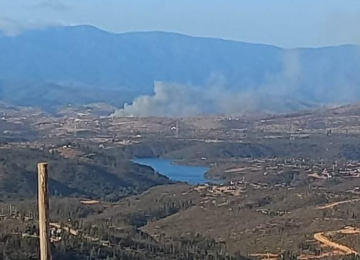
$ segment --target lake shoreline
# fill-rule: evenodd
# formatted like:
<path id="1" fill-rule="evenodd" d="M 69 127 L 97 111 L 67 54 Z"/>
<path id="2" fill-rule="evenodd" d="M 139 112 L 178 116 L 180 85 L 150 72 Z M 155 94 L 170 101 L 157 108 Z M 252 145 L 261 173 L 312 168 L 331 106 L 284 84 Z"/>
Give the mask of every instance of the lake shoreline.
<path id="1" fill-rule="evenodd" d="M 131 161 L 138 164 L 152 167 L 154 170 L 167 177 L 171 180 L 176 181 L 185 182 L 189 184 L 196 185 L 208 183 L 218 183 L 222 180 L 207 179 L 206 174 L 210 168 L 210 167 L 197 164 L 198 163 L 194 164 L 190 162 L 186 162 L 178 160 L 173 160 L 158 158 L 138 158 Z"/>

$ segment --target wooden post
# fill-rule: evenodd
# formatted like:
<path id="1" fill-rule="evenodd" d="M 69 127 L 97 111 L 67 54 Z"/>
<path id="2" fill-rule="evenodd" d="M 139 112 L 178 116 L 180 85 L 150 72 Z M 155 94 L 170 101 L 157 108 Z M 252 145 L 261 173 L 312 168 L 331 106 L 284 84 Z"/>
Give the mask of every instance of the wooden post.
<path id="1" fill-rule="evenodd" d="M 49 214 L 48 209 L 49 209 L 48 186 L 48 172 L 47 168 L 48 164 L 46 163 L 38 163 L 37 167 L 38 171 L 38 199 L 39 221 L 39 227 L 40 249 L 40 260 L 51 260 L 49 228 Z"/>

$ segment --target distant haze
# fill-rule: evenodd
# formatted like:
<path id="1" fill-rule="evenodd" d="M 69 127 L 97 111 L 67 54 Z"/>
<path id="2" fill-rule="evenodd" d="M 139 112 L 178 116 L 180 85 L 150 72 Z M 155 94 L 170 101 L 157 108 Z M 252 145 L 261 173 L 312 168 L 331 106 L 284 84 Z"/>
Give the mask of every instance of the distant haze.
<path id="1" fill-rule="evenodd" d="M 149 1 L 137 0 L 108 0 L 104 1 L 96 0 L 77 1 L 71 0 L 0 0 L 0 30 L 11 35 L 34 28 L 44 28 L 55 25 L 81 25 L 88 24 L 109 31 L 119 33 L 137 31 L 164 31 L 175 32 L 195 36 L 212 37 L 240 41 L 269 44 L 287 48 L 310 47 L 319 47 L 346 44 L 358 44 L 360 39 L 360 30 L 358 25 L 360 21 L 360 0 L 326 0 L 321 1 L 307 0 L 296 1 L 282 0 L 228 0 L 224 1 L 214 0 L 153 0 Z"/>
<path id="2" fill-rule="evenodd" d="M 273 46 L 195 37 L 172 33 L 156 32 L 116 34 L 105 32 L 89 26 L 76 26 L 72 27 L 53 27 L 46 29 L 29 31 L 16 35 L 0 35 L 0 48 L 3 52 L 0 61 L 0 100 L 17 105 L 40 106 L 46 109 L 67 104 L 83 104 L 97 102 L 105 102 L 119 107 L 114 116 L 188 116 L 214 114 L 236 114 L 254 111 L 279 112 L 286 112 L 330 104 L 342 104 L 360 101 L 360 54 L 358 46 L 352 45 L 309 49 L 283 49 Z"/>

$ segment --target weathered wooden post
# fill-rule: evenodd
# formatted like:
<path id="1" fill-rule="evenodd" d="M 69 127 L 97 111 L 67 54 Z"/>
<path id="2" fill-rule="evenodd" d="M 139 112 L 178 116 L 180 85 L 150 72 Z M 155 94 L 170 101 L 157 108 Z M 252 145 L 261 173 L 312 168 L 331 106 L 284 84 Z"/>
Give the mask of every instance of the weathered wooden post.
<path id="1" fill-rule="evenodd" d="M 47 163 L 38 163 L 37 167 L 38 171 L 38 199 L 39 221 L 39 227 L 40 249 L 40 260 L 51 260 L 50 244 L 49 229 L 49 209 L 48 186 L 48 174 Z"/>

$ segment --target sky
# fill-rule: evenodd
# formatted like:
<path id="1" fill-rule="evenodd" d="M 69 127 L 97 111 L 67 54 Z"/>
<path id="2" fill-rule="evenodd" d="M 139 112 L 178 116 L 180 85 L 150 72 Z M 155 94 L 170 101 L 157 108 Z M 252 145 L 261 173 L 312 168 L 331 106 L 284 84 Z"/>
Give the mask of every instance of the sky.
<path id="1" fill-rule="evenodd" d="M 307 47 L 315 47 L 346 44 L 360 44 L 360 0 L 0 0 L 0 30 L 10 35 L 15 35 L 23 31 L 51 26 L 64 25 L 92 25 L 107 31 L 119 33 L 134 31 L 164 31 L 181 33 L 194 36 L 214 37 L 239 41 L 270 44 L 286 48 Z"/>

